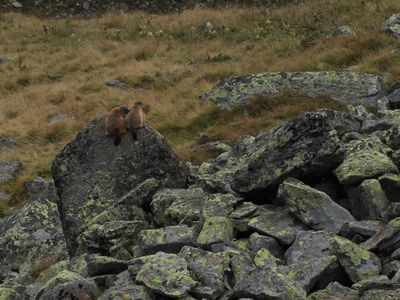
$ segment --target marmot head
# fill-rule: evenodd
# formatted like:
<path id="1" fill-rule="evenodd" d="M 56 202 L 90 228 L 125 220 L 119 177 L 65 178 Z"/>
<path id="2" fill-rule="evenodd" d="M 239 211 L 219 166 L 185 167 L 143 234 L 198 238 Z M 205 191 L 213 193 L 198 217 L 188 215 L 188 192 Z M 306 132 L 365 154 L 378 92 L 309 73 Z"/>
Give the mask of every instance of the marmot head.
<path id="1" fill-rule="evenodd" d="M 143 107 L 144 106 L 143 102 L 139 101 L 136 101 L 134 104 L 138 106 Z"/>
<path id="2" fill-rule="evenodd" d="M 128 107 L 120 107 L 120 111 L 124 114 L 125 114 L 125 115 L 129 113 L 129 111 Z"/>

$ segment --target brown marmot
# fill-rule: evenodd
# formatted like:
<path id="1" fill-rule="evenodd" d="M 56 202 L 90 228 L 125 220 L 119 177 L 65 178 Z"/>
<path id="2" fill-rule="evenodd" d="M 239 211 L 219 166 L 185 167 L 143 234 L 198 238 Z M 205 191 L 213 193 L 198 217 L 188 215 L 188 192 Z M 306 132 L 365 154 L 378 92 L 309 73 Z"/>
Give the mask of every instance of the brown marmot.
<path id="1" fill-rule="evenodd" d="M 132 134 L 134 140 L 137 140 L 137 130 L 143 127 L 144 121 L 144 117 L 142 108 L 144 104 L 140 101 L 138 101 L 134 103 L 134 105 L 129 109 L 129 113 L 125 116 L 126 122 L 126 126 L 128 130 L 131 130 Z"/>
<path id="2" fill-rule="evenodd" d="M 105 123 L 105 132 L 106 136 L 113 136 L 114 138 L 114 145 L 117 146 L 120 144 L 122 136 L 127 133 L 126 126 L 125 117 L 128 113 L 129 111 L 127 107 L 117 107 L 112 109 L 107 117 L 106 116 Z"/>

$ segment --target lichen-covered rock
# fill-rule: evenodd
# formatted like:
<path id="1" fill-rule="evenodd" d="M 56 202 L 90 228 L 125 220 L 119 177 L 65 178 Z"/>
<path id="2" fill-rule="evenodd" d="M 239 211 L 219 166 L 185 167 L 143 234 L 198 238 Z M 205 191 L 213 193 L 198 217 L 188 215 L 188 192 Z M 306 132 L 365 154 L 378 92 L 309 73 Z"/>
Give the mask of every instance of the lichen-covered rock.
<path id="1" fill-rule="evenodd" d="M 364 248 L 371 251 L 375 251 L 385 253 L 390 253 L 394 251 L 400 247 L 400 217 L 395 219 L 394 219 L 388 223 L 385 227 L 374 235 L 369 239 L 360 245 Z"/>
<path id="2" fill-rule="evenodd" d="M 346 25 L 343 25 L 338 27 L 328 35 L 328 38 L 343 37 L 347 37 L 356 35 L 355 34 L 355 33 L 350 27 Z"/>
<path id="3" fill-rule="evenodd" d="M 387 149 L 377 136 L 369 136 L 359 140 L 353 140 L 344 146 L 345 155 L 345 159 L 335 171 L 337 177 L 341 184 L 348 185 L 353 184 L 358 184 L 365 179 L 375 178 L 385 173 L 398 172 L 398 169 L 391 159 L 387 155 Z"/>
<path id="4" fill-rule="evenodd" d="M 92 277 L 102 275 L 113 274 L 117 274 L 122 272 L 128 269 L 128 263 L 124 261 L 105 256 L 92 255 L 86 258 L 87 264 L 87 268 L 88 276 Z"/>
<path id="5" fill-rule="evenodd" d="M 236 207 L 236 208 L 229 216 L 233 219 L 240 219 L 247 218 L 252 216 L 258 211 L 259 207 L 251 202 L 245 202 Z"/>
<path id="6" fill-rule="evenodd" d="M 202 210 L 203 205 L 208 196 L 201 188 L 195 188 L 191 189 L 165 189 L 160 191 L 155 194 L 151 203 L 151 208 L 154 216 L 154 220 L 157 224 L 166 226 L 171 225 L 178 225 L 183 219 L 189 226 L 194 221 L 198 221 Z"/>
<path id="7" fill-rule="evenodd" d="M 379 181 L 375 179 L 369 179 L 363 181 L 359 186 L 354 188 L 348 189 L 348 196 L 350 200 L 352 209 L 352 213 L 358 220 L 377 219 L 381 219 L 385 216 L 390 205 L 390 203 L 382 189 L 381 185 Z"/>
<path id="8" fill-rule="evenodd" d="M 205 201 L 202 208 L 202 214 L 203 218 L 206 218 L 220 216 L 224 216 L 226 217 L 233 213 L 234 208 L 242 199 L 232 194 L 211 194 Z"/>
<path id="9" fill-rule="evenodd" d="M 344 223 L 355 221 L 352 215 L 345 209 L 337 204 L 325 193 L 312 188 L 298 180 L 294 179 L 288 179 L 279 186 L 278 197 L 284 201 L 291 212 L 300 220 L 305 224 L 316 230 L 326 230 L 338 234 Z"/>
<path id="10" fill-rule="evenodd" d="M 397 88 L 389 94 L 386 98 L 388 99 L 388 108 L 393 110 L 398 109 L 400 109 L 400 88 Z"/>
<path id="11" fill-rule="evenodd" d="M 338 258 L 340 264 L 344 269 L 350 278 L 353 282 L 357 282 L 379 274 L 381 270 L 381 263 L 379 258 L 374 254 L 362 248 L 356 244 L 344 238 L 336 236 L 334 240 L 333 247 L 333 252 Z"/>
<path id="12" fill-rule="evenodd" d="M 372 220 L 362 220 L 364 221 L 350 222 L 344 224 L 339 234 L 339 235 L 347 238 L 353 241 L 356 240 L 360 241 L 364 241 L 371 237 L 382 229 L 384 225 L 382 221 Z"/>
<path id="13" fill-rule="evenodd" d="M 385 174 L 378 178 L 378 179 L 385 194 L 390 201 L 395 202 L 400 202 L 400 175 L 396 174 Z"/>
<path id="14" fill-rule="evenodd" d="M 400 299 L 400 288 L 396 288 L 398 289 L 385 290 L 387 289 L 375 289 L 369 290 L 362 294 L 360 300 L 395 300 Z"/>
<path id="15" fill-rule="evenodd" d="M 10 161 L 0 162 L 0 184 L 5 183 L 9 181 L 14 179 L 22 169 L 22 165 L 20 161 L 14 160 Z"/>
<path id="16" fill-rule="evenodd" d="M 118 299 L 141 300 L 154 300 L 155 298 L 153 293 L 147 288 L 143 286 L 132 283 L 122 287 L 120 286 L 114 287 L 114 286 L 105 291 L 97 300 L 114 300 Z"/>
<path id="17" fill-rule="evenodd" d="M 84 280 L 84 278 L 78 274 L 75 273 L 67 270 L 63 270 L 54 277 L 47 281 L 47 282 L 42 288 L 37 295 L 35 299 L 41 299 L 42 296 L 46 293 L 51 292 L 52 289 L 62 284 L 81 280 Z"/>
<path id="18" fill-rule="evenodd" d="M 14 289 L 8 288 L 1 288 L 0 286 L 0 299 L 5 300 L 11 300 L 18 299 L 18 295 L 16 291 Z"/>
<path id="19" fill-rule="evenodd" d="M 326 95 L 335 100 L 347 103 L 358 103 L 368 105 L 375 106 L 377 100 L 383 93 L 383 81 L 381 77 L 369 74 L 345 72 L 281 72 L 279 73 L 267 73 L 234 77 L 225 79 L 215 86 L 210 93 L 203 95 L 203 98 L 207 98 L 223 109 L 230 110 L 237 106 L 243 105 L 257 96 L 264 96 L 277 94 L 284 91 L 290 91 L 303 93 L 311 97 L 322 95 Z"/>
<path id="20" fill-rule="evenodd" d="M 186 225 L 179 225 L 177 226 L 169 226 L 164 228 L 156 229 L 150 229 L 141 231 L 139 238 L 139 244 L 140 248 L 145 255 L 153 254 L 160 251 L 168 253 L 178 253 L 183 246 L 187 245 L 191 246 L 195 244 L 195 233 L 194 229 Z"/>
<path id="21" fill-rule="evenodd" d="M 386 277 L 390 278 L 394 277 L 398 270 L 400 270 L 400 260 L 392 260 L 392 261 L 385 263 L 382 268 L 382 274 L 388 276 Z"/>
<path id="22" fill-rule="evenodd" d="M 76 280 L 69 282 L 58 284 L 52 288 L 45 291 L 39 300 L 69 299 L 96 299 L 99 292 L 98 286 L 93 279 L 82 279 L 80 280 Z"/>
<path id="23" fill-rule="evenodd" d="M 344 286 L 337 282 L 333 282 L 327 286 L 324 290 L 320 290 L 313 293 L 306 299 L 311 300 L 326 300 L 330 299 L 351 300 L 359 300 L 358 292 L 354 290 Z"/>
<path id="24" fill-rule="evenodd" d="M 257 233 L 253 233 L 252 235 L 251 233 L 249 240 L 250 245 L 250 250 L 255 253 L 262 249 L 266 249 L 271 252 L 271 254 L 278 258 L 282 258 L 284 253 L 284 250 L 282 246 L 278 243 L 277 239 L 273 238 L 273 237 L 261 235 Z"/>
<path id="25" fill-rule="evenodd" d="M 399 285 L 393 282 L 385 275 L 376 275 L 378 276 L 373 276 L 366 279 L 360 281 L 352 285 L 352 289 L 356 290 L 361 294 L 365 292 L 366 291 L 373 289 L 394 289 L 396 286 L 399 287 Z"/>
<path id="26" fill-rule="evenodd" d="M 256 193 L 262 190 L 273 188 L 289 177 L 315 176 L 319 174 L 329 172 L 341 163 L 342 159 L 340 136 L 335 128 L 339 129 L 337 124 L 343 124 L 344 114 L 327 110 L 322 110 L 316 112 L 306 113 L 292 121 L 274 128 L 257 136 L 241 149 L 234 145 L 225 165 L 219 167 L 217 171 L 199 175 L 199 181 L 210 188 L 226 188 L 230 186 L 235 192 L 246 194 Z"/>
<path id="27" fill-rule="evenodd" d="M 35 196 L 47 199 L 51 201 L 56 202 L 58 201 L 58 198 L 55 186 L 54 185 L 54 181 L 52 180 L 46 180 L 41 177 L 36 177 L 36 178 L 30 181 L 24 183 L 23 188 L 23 193 L 28 199 Z"/>
<path id="28" fill-rule="evenodd" d="M 385 111 L 380 113 L 379 118 L 368 119 L 364 120 L 362 124 L 361 131 L 367 133 L 372 133 L 372 132 L 388 130 L 392 127 L 394 126 L 398 126 L 398 125 L 400 121 L 400 111 L 396 110 L 392 111 L 391 110 L 387 110 Z"/>
<path id="29" fill-rule="evenodd" d="M 105 136 L 104 117 L 99 117 L 90 122 L 84 130 L 57 155 L 52 164 L 52 174 L 61 199 L 59 205 L 66 237 L 70 251 L 74 253 L 77 247 L 76 238 L 82 231 L 82 227 L 91 219 L 108 208 L 120 198 L 147 179 L 152 178 L 163 182 L 164 187 L 186 187 L 188 172 L 187 167 L 172 150 L 163 137 L 150 127 L 144 127 L 138 133 L 138 142 L 134 142 L 131 135 L 124 136 L 120 145 L 115 147 L 111 139 Z"/>
<path id="30" fill-rule="evenodd" d="M 290 245 L 294 240 L 298 232 L 306 230 L 308 228 L 294 218 L 290 216 L 288 210 L 281 208 L 274 209 L 270 208 L 264 212 L 259 216 L 251 219 L 249 223 L 249 227 L 254 230 L 258 231 L 260 233 L 268 235 L 275 238 L 284 245 Z"/>
<path id="31" fill-rule="evenodd" d="M 46 199 L 34 198 L 14 214 L 0 220 L 0 274 L 5 274 L 10 270 L 17 270 L 21 276 L 29 275 L 36 269 L 44 265 L 58 261 L 68 256 L 66 242 L 63 233 L 59 212 L 56 204 Z"/>
<path id="32" fill-rule="evenodd" d="M 212 244 L 220 243 L 224 242 L 228 242 L 232 239 L 233 235 L 233 225 L 232 221 L 228 218 L 224 217 L 220 217 L 211 217 L 204 220 L 204 223 L 200 233 L 197 239 L 198 244 L 204 247 L 208 247 Z"/>
<path id="33" fill-rule="evenodd" d="M 390 18 L 386 20 L 383 26 L 383 30 L 388 33 L 398 38 L 400 38 L 400 14 L 395 14 L 390 17 Z"/>
<path id="34" fill-rule="evenodd" d="M 188 265 L 184 259 L 174 254 L 167 254 L 159 251 L 157 254 L 151 256 L 140 269 L 136 277 L 136 282 L 144 285 L 155 292 L 162 295 L 173 298 L 181 298 L 187 295 L 197 284 L 190 276 L 188 269 L 187 270 Z"/>
<path id="35" fill-rule="evenodd" d="M 219 253 L 214 253 L 199 249 L 187 246 L 185 246 L 178 255 L 182 257 L 186 260 L 188 267 L 193 279 L 200 283 L 199 285 L 192 289 L 192 293 L 200 298 L 215 299 L 222 295 L 225 289 L 225 274 L 229 269 L 229 265 L 230 259 L 227 253 L 223 252 Z"/>

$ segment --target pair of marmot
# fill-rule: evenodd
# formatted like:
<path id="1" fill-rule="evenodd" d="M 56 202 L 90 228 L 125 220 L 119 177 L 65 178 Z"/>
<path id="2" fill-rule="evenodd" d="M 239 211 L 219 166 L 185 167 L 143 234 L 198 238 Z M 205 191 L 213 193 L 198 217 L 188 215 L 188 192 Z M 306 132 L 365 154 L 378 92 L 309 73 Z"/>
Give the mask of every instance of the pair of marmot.
<path id="1" fill-rule="evenodd" d="M 110 136 L 114 137 L 114 145 L 119 145 L 121 141 L 122 136 L 131 130 L 132 134 L 134 140 L 137 140 L 137 130 L 143 127 L 143 123 L 144 121 L 143 116 L 143 112 L 142 108 L 143 104 L 142 102 L 138 101 L 129 109 L 126 107 L 117 107 L 112 109 L 108 115 L 105 120 L 105 132 L 106 136 Z"/>

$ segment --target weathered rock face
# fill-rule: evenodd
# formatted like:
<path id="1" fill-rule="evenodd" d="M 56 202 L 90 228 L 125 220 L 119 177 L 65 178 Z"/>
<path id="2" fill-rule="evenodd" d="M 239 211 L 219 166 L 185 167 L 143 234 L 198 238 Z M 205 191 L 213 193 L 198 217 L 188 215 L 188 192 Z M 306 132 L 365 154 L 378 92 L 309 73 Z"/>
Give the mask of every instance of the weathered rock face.
<path id="1" fill-rule="evenodd" d="M 22 165 L 20 161 L 12 160 L 14 161 L 10 161 L 0 162 L 0 184 L 7 182 L 14 179 L 22 169 Z"/>
<path id="2" fill-rule="evenodd" d="M 290 91 L 299 92 L 307 95 L 313 97 L 320 95 L 328 95 L 331 99 L 347 103 L 357 103 L 366 105 L 375 106 L 376 102 L 383 93 L 383 81 L 381 77 L 374 75 L 360 73 L 340 72 L 300 72 L 288 73 L 282 72 L 280 73 L 268 73 L 227 78 L 223 80 L 213 88 L 211 92 L 202 96 L 202 98 L 207 98 L 223 109 L 230 110 L 238 106 L 243 105 L 252 99 L 258 96 L 274 95 L 284 91 Z"/>
<path id="3" fill-rule="evenodd" d="M 394 14 L 396 15 L 392 15 L 388 20 L 386 20 L 383 26 L 383 30 L 388 33 L 395 36 L 395 37 L 400 38 L 400 14 Z"/>
<path id="4" fill-rule="evenodd" d="M 59 205 L 67 242 L 72 253 L 76 250 L 76 237 L 82 232 L 82 226 L 86 224 L 94 217 L 144 181 L 149 178 L 154 178 L 168 187 L 185 187 L 187 179 L 187 169 L 184 163 L 172 152 L 170 147 L 158 133 L 149 127 L 145 127 L 138 132 L 138 142 L 133 142 L 131 135 L 126 135 L 118 147 L 113 146 L 111 139 L 106 137 L 104 133 L 104 116 L 94 120 L 70 143 L 59 153 L 53 162 L 52 169 L 53 177 L 61 199 Z"/>
<path id="5" fill-rule="evenodd" d="M 35 198 L 15 214 L 0 220 L 0 274 L 7 276 L 10 271 L 18 272 L 20 276 L 32 275 L 33 271 L 42 265 L 51 264 L 60 259 L 67 257 L 67 247 L 62 228 L 58 210 L 56 204 L 46 199 L 39 198 Z"/>

